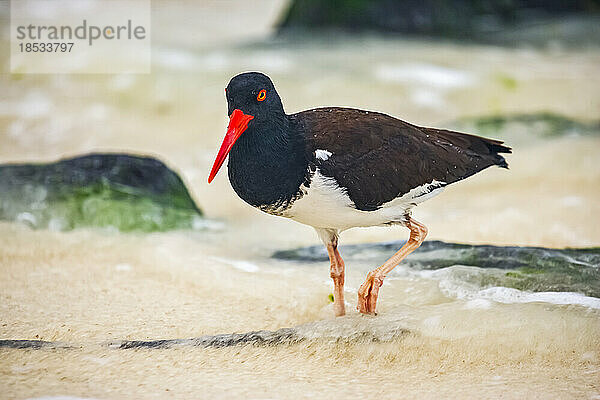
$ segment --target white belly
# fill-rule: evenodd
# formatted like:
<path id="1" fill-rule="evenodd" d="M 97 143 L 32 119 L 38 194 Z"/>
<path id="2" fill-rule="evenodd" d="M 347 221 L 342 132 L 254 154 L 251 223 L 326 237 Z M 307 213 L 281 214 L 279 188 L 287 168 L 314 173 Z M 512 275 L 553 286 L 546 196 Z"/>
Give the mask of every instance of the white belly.
<path id="1" fill-rule="evenodd" d="M 438 194 L 443 190 L 444 183 L 435 181 L 413 189 L 404 195 L 384 204 L 378 209 L 374 211 L 361 211 L 356 208 L 344 189 L 339 186 L 334 179 L 323 176 L 318 169 L 314 174 L 309 188 L 301 187 L 305 194 L 293 203 L 291 207 L 283 212 L 282 216 L 292 219 L 298 222 L 318 228 L 333 229 L 341 231 L 354 227 L 363 227 L 374 226 L 392 223 L 402 223 L 406 214 L 413 206 Z"/>

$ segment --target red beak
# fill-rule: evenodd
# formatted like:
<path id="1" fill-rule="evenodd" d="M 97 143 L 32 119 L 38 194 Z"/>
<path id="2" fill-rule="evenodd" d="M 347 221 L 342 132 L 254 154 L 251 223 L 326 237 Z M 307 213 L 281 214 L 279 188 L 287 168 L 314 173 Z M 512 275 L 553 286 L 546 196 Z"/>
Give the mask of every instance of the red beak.
<path id="1" fill-rule="evenodd" d="M 251 115 L 246 115 L 240 109 L 235 109 L 230 116 L 230 120 L 228 126 L 227 131 L 214 163 L 208 179 L 208 184 L 212 181 L 218 172 L 229 152 L 236 141 L 247 128 L 249 121 L 255 118 Z"/>

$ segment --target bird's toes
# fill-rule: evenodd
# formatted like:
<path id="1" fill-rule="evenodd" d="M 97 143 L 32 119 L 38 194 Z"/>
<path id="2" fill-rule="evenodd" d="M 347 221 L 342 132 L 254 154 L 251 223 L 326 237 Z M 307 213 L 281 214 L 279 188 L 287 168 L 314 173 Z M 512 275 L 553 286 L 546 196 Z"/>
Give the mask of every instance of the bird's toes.
<path id="1" fill-rule="evenodd" d="M 377 275 L 373 273 L 369 273 L 365 282 L 361 286 L 358 291 L 358 300 L 357 309 L 361 314 L 377 315 L 375 310 L 378 296 L 378 292 L 383 283 L 383 277 Z"/>
<path id="2" fill-rule="evenodd" d="M 370 314 L 373 312 L 371 304 L 370 305 L 371 299 L 371 292 L 373 288 L 373 278 L 367 278 L 367 281 L 359 288 L 358 293 L 358 298 L 357 309 L 360 313 L 365 314 Z"/>

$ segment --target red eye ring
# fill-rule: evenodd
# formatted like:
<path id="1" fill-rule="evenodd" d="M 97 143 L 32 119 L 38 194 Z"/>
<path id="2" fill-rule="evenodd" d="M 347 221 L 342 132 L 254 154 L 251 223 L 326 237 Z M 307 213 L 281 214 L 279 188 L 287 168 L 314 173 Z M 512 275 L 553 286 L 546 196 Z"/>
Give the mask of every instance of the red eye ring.
<path id="1" fill-rule="evenodd" d="M 266 91 L 267 90 L 264 89 L 260 90 L 257 96 L 257 101 L 262 101 L 266 99 Z"/>

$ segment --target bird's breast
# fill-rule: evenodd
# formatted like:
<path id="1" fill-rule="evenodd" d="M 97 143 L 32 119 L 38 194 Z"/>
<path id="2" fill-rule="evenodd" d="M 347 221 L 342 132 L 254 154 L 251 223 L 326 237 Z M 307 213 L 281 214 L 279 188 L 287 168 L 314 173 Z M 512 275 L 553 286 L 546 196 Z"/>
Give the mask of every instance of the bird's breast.
<path id="1" fill-rule="evenodd" d="M 240 198 L 249 204 L 266 212 L 277 214 L 289 206 L 299 195 L 301 186 L 306 180 L 307 164 L 301 154 L 279 151 L 268 151 L 257 146 L 255 148 L 231 152 L 228 164 L 228 174 L 231 185 Z"/>

